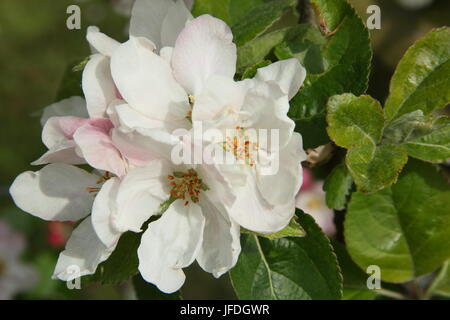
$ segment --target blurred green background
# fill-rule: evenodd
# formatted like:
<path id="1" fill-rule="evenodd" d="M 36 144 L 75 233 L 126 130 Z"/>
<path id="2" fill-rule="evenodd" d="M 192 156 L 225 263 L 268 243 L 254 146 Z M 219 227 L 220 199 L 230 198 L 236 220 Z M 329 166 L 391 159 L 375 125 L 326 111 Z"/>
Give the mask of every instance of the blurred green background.
<path id="1" fill-rule="evenodd" d="M 47 242 L 47 224 L 22 212 L 15 208 L 8 194 L 9 185 L 20 172 L 32 169 L 29 163 L 39 157 L 45 150 L 40 138 L 41 128 L 39 121 L 39 110 L 54 102 L 65 68 L 71 63 L 82 60 L 89 55 L 89 47 L 85 39 L 85 31 L 88 25 L 97 25 L 105 33 L 120 41 L 126 41 L 128 18 L 114 9 L 110 0 L 86 0 L 82 1 L 50 0 L 0 0 L 0 215 L 0 219 L 6 220 L 18 231 L 23 232 L 28 239 L 28 246 L 23 259 L 34 266 L 40 274 L 40 282 L 33 290 L 18 297 L 28 299 L 39 298 L 62 299 L 66 298 L 97 299 L 107 298 L 116 299 L 130 297 L 128 285 L 114 286 L 91 285 L 81 290 L 66 290 L 65 283 L 49 280 L 59 253 L 63 248 L 51 248 Z M 450 0 L 436 0 L 422 8 L 413 9 L 400 5 L 400 0 L 349 0 L 359 13 L 363 20 L 367 20 L 366 8 L 373 3 L 381 7 L 381 30 L 371 30 L 374 55 L 372 73 L 368 93 L 382 101 L 387 97 L 389 81 L 395 67 L 407 48 L 433 28 L 449 24 Z M 234 298 L 228 278 L 224 276 L 219 280 L 214 280 L 211 275 L 201 272 L 194 266 L 188 270 L 187 280 L 182 292 L 186 299 L 203 299 Z M 66 26 L 67 7 L 74 3 L 81 7 L 82 30 L 68 30 Z M 421 0 L 403 0 L 402 2 L 417 2 Z"/>

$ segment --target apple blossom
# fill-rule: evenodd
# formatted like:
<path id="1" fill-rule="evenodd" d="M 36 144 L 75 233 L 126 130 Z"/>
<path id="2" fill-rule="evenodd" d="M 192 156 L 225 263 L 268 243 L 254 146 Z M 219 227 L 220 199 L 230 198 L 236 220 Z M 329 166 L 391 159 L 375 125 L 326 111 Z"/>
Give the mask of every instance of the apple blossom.
<path id="1" fill-rule="evenodd" d="M 140 273 L 146 281 L 153 283 L 162 291 L 168 293 L 178 290 L 184 282 L 185 276 L 182 270 L 196 260 L 203 269 L 218 277 L 234 266 L 240 253 L 240 228 L 228 215 L 225 207 L 227 202 L 224 198 L 222 181 L 218 180 L 211 169 L 201 166 L 194 168 L 187 166 L 176 166 L 164 159 L 150 161 L 146 166 L 131 170 L 123 180 L 113 178 L 108 181 L 97 196 L 93 207 L 92 220 L 97 234 L 106 246 L 116 243 L 121 234 L 128 230 L 139 232 L 144 224 L 151 216 L 156 215 L 164 208 L 163 214 L 155 221 L 151 221 L 143 235 L 138 252 Z M 233 195 L 228 193 L 227 197 L 232 201 Z"/>

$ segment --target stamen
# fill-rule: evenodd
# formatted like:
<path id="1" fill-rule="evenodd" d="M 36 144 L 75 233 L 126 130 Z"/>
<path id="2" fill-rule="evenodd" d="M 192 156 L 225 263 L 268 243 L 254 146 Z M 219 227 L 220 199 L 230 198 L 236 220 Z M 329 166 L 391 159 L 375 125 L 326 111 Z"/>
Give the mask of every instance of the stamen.
<path id="1" fill-rule="evenodd" d="M 245 135 L 245 129 L 237 125 L 235 128 L 237 132 L 233 137 L 227 136 L 225 141 L 222 144 L 223 148 L 233 154 L 237 160 L 243 161 L 252 168 L 256 163 L 256 159 L 259 148 L 259 144 L 250 140 L 248 136 Z"/>
<path id="2" fill-rule="evenodd" d="M 187 206 L 190 201 L 185 199 L 188 197 L 192 202 L 197 203 L 199 202 L 199 198 L 200 192 L 208 190 L 208 188 L 202 181 L 198 176 L 195 170 L 190 169 L 186 172 L 174 172 L 173 175 L 168 175 L 169 185 L 172 188 L 170 192 L 171 197 L 183 200 L 186 200 L 183 205 Z"/>

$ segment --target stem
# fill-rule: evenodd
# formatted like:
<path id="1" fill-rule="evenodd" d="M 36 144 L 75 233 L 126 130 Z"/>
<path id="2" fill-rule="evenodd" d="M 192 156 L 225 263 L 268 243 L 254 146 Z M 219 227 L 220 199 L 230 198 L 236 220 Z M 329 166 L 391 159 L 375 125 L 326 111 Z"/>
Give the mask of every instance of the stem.
<path id="1" fill-rule="evenodd" d="M 401 300 L 405 300 L 406 298 L 404 295 L 398 292 L 393 291 L 385 289 L 376 289 L 378 290 L 374 290 L 379 294 L 388 297 Z"/>

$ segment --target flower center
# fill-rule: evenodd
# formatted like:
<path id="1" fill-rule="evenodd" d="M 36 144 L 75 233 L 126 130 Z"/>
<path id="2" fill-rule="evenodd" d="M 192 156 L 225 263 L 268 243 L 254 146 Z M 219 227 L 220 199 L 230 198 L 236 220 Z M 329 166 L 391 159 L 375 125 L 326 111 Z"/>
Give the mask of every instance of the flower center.
<path id="1" fill-rule="evenodd" d="M 209 189 L 202 181 L 198 176 L 195 170 L 190 169 L 186 172 L 175 172 L 171 175 L 168 175 L 167 177 L 169 181 L 169 186 L 172 187 L 170 194 L 172 198 L 180 199 L 185 201 L 184 206 L 188 205 L 189 201 L 188 199 L 195 203 L 199 203 L 199 196 L 201 192 Z"/>
<path id="2" fill-rule="evenodd" d="M 226 137 L 226 141 L 223 142 L 223 148 L 227 151 L 233 154 L 237 160 L 242 161 L 251 167 L 253 167 L 256 163 L 256 156 L 259 149 L 258 143 L 251 140 L 245 133 L 245 129 L 238 126 L 235 128 L 236 132 L 234 135 Z"/>
<path id="3" fill-rule="evenodd" d="M 315 196 L 314 196 L 307 202 L 307 206 L 308 206 L 310 210 L 315 210 L 320 209 L 323 205 L 323 203 L 319 197 Z"/>

